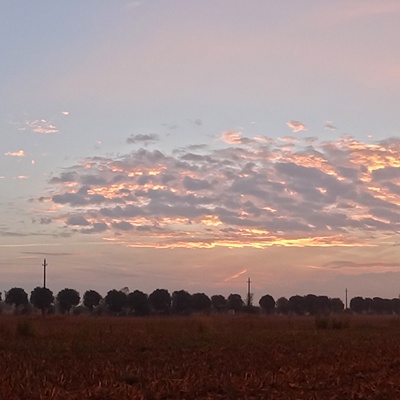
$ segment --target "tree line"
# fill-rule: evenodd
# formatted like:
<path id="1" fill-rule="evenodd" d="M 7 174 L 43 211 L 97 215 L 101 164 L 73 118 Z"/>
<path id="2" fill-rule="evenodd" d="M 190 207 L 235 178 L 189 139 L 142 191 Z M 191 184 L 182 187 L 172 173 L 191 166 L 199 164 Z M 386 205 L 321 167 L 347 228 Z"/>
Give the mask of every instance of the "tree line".
<path id="1" fill-rule="evenodd" d="M 87 290 L 81 298 L 79 292 L 74 289 L 68 288 L 63 289 L 55 296 L 50 289 L 43 287 L 37 287 L 28 295 L 23 288 L 15 287 L 5 292 L 5 303 L 14 307 L 16 313 L 26 313 L 31 311 L 31 307 L 40 310 L 43 314 L 57 312 L 69 314 L 73 309 L 75 313 L 82 312 L 85 308 L 88 312 L 97 314 L 106 313 L 143 316 L 152 314 L 165 315 L 171 314 L 186 315 L 193 313 L 227 312 L 234 313 L 243 312 L 256 313 L 261 311 L 266 314 L 286 314 L 309 315 L 341 313 L 345 308 L 343 302 L 338 298 L 332 298 L 310 294 L 304 296 L 296 295 L 289 298 L 281 297 L 276 300 L 269 294 L 262 296 L 259 301 L 259 307 L 253 306 L 251 297 L 244 301 L 240 294 L 234 293 L 226 297 L 218 294 L 210 297 L 203 293 L 197 293 L 191 294 L 184 290 L 174 291 L 171 295 L 167 289 L 156 289 L 149 295 L 139 290 L 130 291 L 126 288 L 119 290 L 114 289 L 107 292 L 104 298 L 95 290 Z M 400 312 L 400 299 L 367 298 L 355 297 L 350 300 L 350 311 L 357 313 L 391 314 Z"/>

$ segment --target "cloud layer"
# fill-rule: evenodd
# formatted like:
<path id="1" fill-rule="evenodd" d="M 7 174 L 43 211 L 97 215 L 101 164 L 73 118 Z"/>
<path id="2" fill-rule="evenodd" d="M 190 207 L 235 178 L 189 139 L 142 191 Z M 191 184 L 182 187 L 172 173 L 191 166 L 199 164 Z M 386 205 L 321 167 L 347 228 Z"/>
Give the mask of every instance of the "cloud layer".
<path id="1" fill-rule="evenodd" d="M 172 247 L 205 248 L 219 246 L 263 248 L 269 246 L 369 246 L 396 234 L 400 228 L 400 139 L 394 138 L 372 144 L 364 143 L 346 135 L 335 141 L 319 142 L 315 140 L 290 138 L 272 139 L 261 136 L 246 138 L 238 132 L 224 132 L 221 147 L 213 150 L 201 145 L 166 153 L 156 149 L 141 148 L 119 157 L 95 157 L 87 158 L 50 180 L 51 190 L 43 206 L 52 208 L 52 224 L 57 223 L 72 234 L 101 234 L 105 239 L 117 241 L 130 246 L 168 248 Z M 138 138 L 130 137 L 131 141 L 147 141 L 148 137 L 144 135 Z"/>

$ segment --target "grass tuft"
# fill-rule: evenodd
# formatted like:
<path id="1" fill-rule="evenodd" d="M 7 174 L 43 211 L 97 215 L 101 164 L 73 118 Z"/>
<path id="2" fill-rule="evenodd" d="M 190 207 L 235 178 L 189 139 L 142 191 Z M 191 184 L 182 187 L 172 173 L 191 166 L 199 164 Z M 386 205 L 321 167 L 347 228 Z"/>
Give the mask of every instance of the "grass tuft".
<path id="1" fill-rule="evenodd" d="M 18 337 L 25 338 L 30 338 L 35 337 L 35 331 L 32 322 L 27 320 L 23 320 L 25 321 L 19 321 L 16 326 L 16 334 Z"/>

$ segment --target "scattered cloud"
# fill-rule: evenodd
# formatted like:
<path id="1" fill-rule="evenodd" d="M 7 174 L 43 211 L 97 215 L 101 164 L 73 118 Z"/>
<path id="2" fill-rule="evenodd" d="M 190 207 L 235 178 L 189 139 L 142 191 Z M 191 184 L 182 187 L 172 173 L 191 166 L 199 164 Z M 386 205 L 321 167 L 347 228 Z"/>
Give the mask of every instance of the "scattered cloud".
<path id="1" fill-rule="evenodd" d="M 25 122 L 25 127 L 21 128 L 21 130 L 30 130 L 33 132 L 40 134 L 54 134 L 59 133 L 59 129 L 52 123 L 48 121 L 45 119 L 35 119 L 37 120 L 33 120 Z"/>
<path id="2" fill-rule="evenodd" d="M 331 121 L 328 121 L 324 126 L 325 129 L 328 130 L 333 130 L 333 131 L 337 129 L 336 126 L 335 127 Z"/>
<path id="3" fill-rule="evenodd" d="M 62 252 L 41 252 L 25 251 L 20 252 L 23 254 L 30 255 L 37 255 L 46 257 L 55 256 L 68 256 L 75 255 L 74 253 Z"/>
<path id="4" fill-rule="evenodd" d="M 227 131 L 223 132 L 220 138 L 220 139 L 226 143 L 231 144 L 240 144 L 242 141 L 242 133 L 239 131 Z"/>
<path id="5" fill-rule="evenodd" d="M 295 133 L 302 131 L 307 131 L 307 129 L 305 125 L 301 122 L 292 120 L 287 123 L 287 124 L 291 130 Z"/>
<path id="6" fill-rule="evenodd" d="M 350 269 L 348 270 L 354 269 L 358 270 L 365 269 L 395 269 L 400 268 L 400 263 L 392 262 L 357 262 L 346 260 L 337 260 L 330 262 L 323 265 L 322 268 L 335 269 Z"/>
<path id="7" fill-rule="evenodd" d="M 262 137 L 252 139 L 243 137 L 238 132 L 226 132 L 221 149 L 212 149 L 201 144 L 174 150 L 170 153 L 142 148 L 116 157 L 91 157 L 49 179 L 50 191 L 41 197 L 47 201 L 39 201 L 44 217 L 52 213 L 52 226 L 65 223 L 63 232 L 93 234 L 101 234 L 104 239 L 117 241 L 131 247 L 176 248 L 248 247 L 263 249 L 271 246 L 292 247 L 343 247 L 374 246 L 382 238 L 394 236 L 400 229 L 400 138 L 394 138 L 374 143 L 364 143 L 346 135 L 331 141 L 322 141 L 289 137 L 275 139 Z"/>
<path id="8" fill-rule="evenodd" d="M 151 142 L 155 142 L 159 140 L 159 136 L 156 134 L 139 134 L 135 135 L 131 135 L 131 136 L 127 138 L 127 143 L 130 144 L 135 144 L 139 143 L 148 144 Z"/>
<path id="9" fill-rule="evenodd" d="M 24 150 L 20 150 L 18 151 L 11 152 L 13 151 L 11 151 L 4 153 L 5 156 L 18 157 L 26 157 L 27 154 L 26 153 Z"/>
<path id="10" fill-rule="evenodd" d="M 90 224 L 86 218 L 81 215 L 72 215 L 68 217 L 66 223 L 68 224 L 66 225 L 82 226 L 86 226 L 90 225 Z"/>
<path id="11" fill-rule="evenodd" d="M 239 277 L 247 272 L 247 269 L 244 269 L 238 273 L 226 278 L 225 280 L 224 278 L 224 282 L 226 282 L 230 281 Z"/>

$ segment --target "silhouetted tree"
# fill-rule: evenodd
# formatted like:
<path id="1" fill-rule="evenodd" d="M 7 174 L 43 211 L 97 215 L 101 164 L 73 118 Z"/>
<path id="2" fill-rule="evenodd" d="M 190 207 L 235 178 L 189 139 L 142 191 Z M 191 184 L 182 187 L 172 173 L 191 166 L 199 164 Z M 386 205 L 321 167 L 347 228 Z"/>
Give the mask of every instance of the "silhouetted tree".
<path id="1" fill-rule="evenodd" d="M 105 302 L 109 309 L 111 311 L 116 314 L 121 313 L 123 309 L 127 304 L 127 295 L 123 291 L 119 291 L 114 289 L 109 291 L 105 297 Z"/>
<path id="2" fill-rule="evenodd" d="M 331 312 L 335 313 L 339 313 L 343 311 L 344 309 L 344 304 L 341 299 L 337 298 L 331 298 L 330 301 L 330 308 Z"/>
<path id="3" fill-rule="evenodd" d="M 242 308 L 244 304 L 244 303 L 240 295 L 238 294 L 231 294 L 228 296 L 227 303 L 228 309 L 234 310 L 236 312 L 240 311 Z"/>
<path id="4" fill-rule="evenodd" d="M 88 290 L 84 293 L 83 300 L 83 305 L 86 307 L 93 313 L 93 309 L 98 306 L 102 298 L 102 297 L 97 291 L 93 290 Z"/>
<path id="5" fill-rule="evenodd" d="M 290 311 L 298 315 L 303 315 L 306 311 L 306 307 L 305 298 L 302 296 L 296 295 L 289 298 L 289 303 Z"/>
<path id="6" fill-rule="evenodd" d="M 259 299 L 259 304 L 263 311 L 268 314 L 272 314 L 274 310 L 275 306 L 275 302 L 274 298 L 270 295 L 267 294 L 267 295 L 262 296 L 260 300 Z"/>
<path id="7" fill-rule="evenodd" d="M 295 310 L 292 310 L 297 314 L 301 314 L 308 313 L 312 315 L 314 315 L 320 312 L 319 309 L 318 297 L 316 295 L 312 294 L 307 294 L 309 295 L 304 296 L 302 301 L 300 299 L 301 296 L 294 296 L 295 300 Z M 292 299 L 292 304 L 293 306 L 294 302 Z M 302 302 L 302 306 L 299 304 Z"/>
<path id="8" fill-rule="evenodd" d="M 317 296 L 317 313 L 321 313 L 326 314 L 331 312 L 331 303 L 329 297 L 324 295 L 319 295 L 321 296 Z"/>
<path id="9" fill-rule="evenodd" d="M 392 313 L 394 313 L 399 314 L 400 310 L 400 299 L 398 298 L 394 298 L 390 300 L 391 305 L 390 306 Z"/>
<path id="10" fill-rule="evenodd" d="M 59 305 L 61 311 L 64 312 L 66 311 L 68 315 L 69 315 L 71 308 L 78 305 L 80 301 L 80 295 L 76 290 L 68 288 L 65 288 L 58 293 L 56 298 Z"/>
<path id="11" fill-rule="evenodd" d="M 365 309 L 366 313 L 370 313 L 369 314 L 373 312 L 374 304 L 373 299 L 371 298 L 365 298 Z"/>
<path id="12" fill-rule="evenodd" d="M 170 312 L 171 304 L 171 297 L 169 293 L 166 289 L 156 289 L 150 294 L 149 299 L 149 303 L 154 310 L 159 313 L 163 314 L 167 314 Z"/>
<path id="13" fill-rule="evenodd" d="M 28 303 L 28 296 L 24 289 L 15 287 L 11 289 L 6 293 L 6 295 L 5 302 L 10 305 L 14 306 L 16 311 L 18 311 L 19 307 L 23 305 L 27 305 Z"/>
<path id="14" fill-rule="evenodd" d="M 128 307 L 133 311 L 135 315 L 142 316 L 148 315 L 150 310 L 149 309 L 148 295 L 141 291 L 137 290 L 128 294 Z"/>
<path id="15" fill-rule="evenodd" d="M 366 311 L 366 306 L 364 298 L 357 296 L 359 297 L 355 297 L 350 300 L 350 308 L 353 312 L 357 313 L 361 313 Z"/>
<path id="16" fill-rule="evenodd" d="M 211 298 L 212 307 L 215 311 L 220 312 L 226 309 L 227 303 L 227 301 L 223 295 L 213 295 Z"/>
<path id="17" fill-rule="evenodd" d="M 50 289 L 43 287 L 37 287 L 31 291 L 30 301 L 34 306 L 42 311 L 42 315 L 44 316 L 46 312 L 50 307 L 54 301 L 54 298 L 53 293 Z"/>
<path id="18" fill-rule="evenodd" d="M 178 291 L 174 291 L 172 295 L 172 309 L 174 313 L 186 315 L 190 314 L 191 310 L 191 300 L 192 296 L 186 291 L 184 290 L 180 290 Z"/>
<path id="19" fill-rule="evenodd" d="M 283 314 L 285 315 L 289 313 L 290 311 L 290 307 L 289 300 L 285 297 L 281 297 L 277 299 L 276 304 L 276 312 L 279 314 Z"/>
<path id="20" fill-rule="evenodd" d="M 371 300 L 373 300 L 372 307 L 371 306 L 373 313 L 378 314 L 382 314 L 386 313 L 387 306 L 386 305 L 386 299 L 384 299 L 379 297 L 375 297 Z"/>
<path id="21" fill-rule="evenodd" d="M 211 307 L 211 301 L 209 297 L 206 294 L 202 293 L 196 293 L 192 295 L 191 300 L 192 307 L 193 311 L 198 312 L 209 312 Z"/>
<path id="22" fill-rule="evenodd" d="M 350 304 L 350 308 L 353 312 L 358 313 L 365 313 L 372 314 L 370 313 L 381 314 L 388 314 L 399 313 L 400 309 L 400 299 L 396 298 L 392 299 L 388 299 L 379 297 L 369 298 L 356 297 L 351 299 Z"/>

